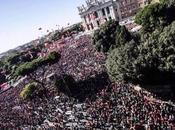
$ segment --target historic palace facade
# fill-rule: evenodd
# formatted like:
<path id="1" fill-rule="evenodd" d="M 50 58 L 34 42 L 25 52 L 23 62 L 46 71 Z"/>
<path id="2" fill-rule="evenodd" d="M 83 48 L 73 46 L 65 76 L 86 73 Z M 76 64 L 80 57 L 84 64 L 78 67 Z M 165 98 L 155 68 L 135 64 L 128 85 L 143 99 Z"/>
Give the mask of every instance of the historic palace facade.
<path id="1" fill-rule="evenodd" d="M 96 29 L 102 24 L 111 19 L 121 21 L 136 14 L 138 10 L 144 6 L 147 2 L 147 0 L 87 0 L 86 2 L 87 6 L 82 5 L 81 7 L 78 7 L 80 17 L 82 18 L 83 25 L 87 31 Z"/>

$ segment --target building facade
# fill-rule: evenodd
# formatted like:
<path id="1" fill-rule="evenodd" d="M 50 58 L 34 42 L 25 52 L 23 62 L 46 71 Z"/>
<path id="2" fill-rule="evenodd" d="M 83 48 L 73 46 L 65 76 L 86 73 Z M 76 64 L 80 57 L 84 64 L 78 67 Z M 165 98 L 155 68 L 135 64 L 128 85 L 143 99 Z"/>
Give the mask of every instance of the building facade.
<path id="1" fill-rule="evenodd" d="M 79 14 L 82 20 L 85 30 L 88 31 L 96 29 L 101 25 L 107 21 L 108 21 L 111 19 L 121 21 L 136 14 L 138 10 L 144 6 L 147 3 L 146 0 L 87 0 L 86 2 L 87 6 L 83 5 L 79 7 L 78 8 Z"/>

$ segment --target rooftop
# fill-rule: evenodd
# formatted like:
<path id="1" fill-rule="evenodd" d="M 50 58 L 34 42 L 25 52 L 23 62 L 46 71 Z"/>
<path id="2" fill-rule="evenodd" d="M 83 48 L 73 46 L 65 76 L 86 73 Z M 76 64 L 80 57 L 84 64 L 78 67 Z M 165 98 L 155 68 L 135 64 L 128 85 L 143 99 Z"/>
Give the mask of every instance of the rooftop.
<path id="1" fill-rule="evenodd" d="M 88 10 L 90 9 L 88 8 L 91 8 L 93 6 L 99 6 L 104 4 L 105 3 L 114 1 L 116 0 L 86 0 L 86 6 L 84 5 L 78 7 L 79 13 L 82 13 Z"/>

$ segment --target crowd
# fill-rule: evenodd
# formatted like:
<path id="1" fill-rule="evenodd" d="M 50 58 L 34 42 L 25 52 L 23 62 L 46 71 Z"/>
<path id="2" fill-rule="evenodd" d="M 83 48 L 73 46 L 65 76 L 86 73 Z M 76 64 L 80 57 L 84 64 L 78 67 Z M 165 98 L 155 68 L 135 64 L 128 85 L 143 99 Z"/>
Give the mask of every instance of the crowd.
<path id="1" fill-rule="evenodd" d="M 90 42 L 91 41 L 90 37 L 85 35 L 86 36 L 82 36 L 78 39 L 70 40 L 70 42 L 66 44 L 57 50 L 61 55 L 61 59 L 55 64 L 48 67 L 47 65 L 44 69 L 45 72 L 44 75 L 48 75 L 54 72 L 55 73 L 58 75 L 65 74 L 73 76 L 74 79 L 76 80 L 80 80 L 85 79 L 90 75 L 92 76 L 98 73 L 105 71 L 105 67 L 104 66 L 106 57 L 101 53 L 97 52 L 96 51 L 93 46 Z M 38 71 L 33 73 L 33 75 L 39 75 L 36 77 L 40 78 L 42 77 L 41 75 L 43 71 L 42 67 L 41 69 L 38 69 Z"/>
<path id="2" fill-rule="evenodd" d="M 16 93 L 17 89 L 12 89 L 5 94 L 7 94 L 1 101 L 1 106 L 0 127 L 2 129 L 20 129 L 25 130 L 36 129 L 40 130 L 55 129 L 71 129 L 75 130 L 84 129 L 90 130 L 88 129 L 111 130 L 115 129 L 124 130 L 174 130 L 175 120 L 175 106 L 167 104 L 163 102 L 158 102 L 151 100 L 153 95 L 149 93 L 142 91 L 138 91 L 134 90 L 132 85 L 128 85 L 120 83 L 113 83 L 108 86 L 96 95 L 96 100 L 86 99 L 86 101 L 80 104 L 76 99 L 72 98 L 60 93 L 59 95 L 55 96 L 50 95 L 50 99 L 35 99 L 31 101 L 23 101 L 17 97 Z M 7 102 L 2 102 L 3 99 Z"/>
<path id="3" fill-rule="evenodd" d="M 67 44 L 58 50 L 61 54 L 61 58 L 58 63 L 49 66 L 41 67 L 30 75 L 39 80 L 44 82 L 48 89 L 47 97 L 40 98 L 38 97 L 31 100 L 22 100 L 19 96 L 20 91 L 23 89 L 24 85 L 31 81 L 30 77 L 25 78 L 21 83 L 5 92 L 0 95 L 0 129 L 5 130 L 52 130 L 56 129 L 71 130 L 89 130 L 93 129 L 98 130 L 175 130 L 175 107 L 166 103 L 154 100 L 152 100 L 155 96 L 152 94 L 142 90 L 136 91 L 133 85 L 121 83 L 110 83 L 95 95 L 96 94 L 82 102 L 73 97 L 69 97 L 62 93 L 56 93 L 52 82 L 45 80 L 45 77 L 52 73 L 59 75 L 67 74 L 72 76 L 77 81 L 86 79 L 89 77 L 95 77 L 98 73 L 102 73 L 105 69 L 104 65 L 105 57 L 102 53 L 97 53 L 91 44 L 90 44 L 88 40 L 81 40 L 86 42 L 78 42 L 71 44 Z"/>

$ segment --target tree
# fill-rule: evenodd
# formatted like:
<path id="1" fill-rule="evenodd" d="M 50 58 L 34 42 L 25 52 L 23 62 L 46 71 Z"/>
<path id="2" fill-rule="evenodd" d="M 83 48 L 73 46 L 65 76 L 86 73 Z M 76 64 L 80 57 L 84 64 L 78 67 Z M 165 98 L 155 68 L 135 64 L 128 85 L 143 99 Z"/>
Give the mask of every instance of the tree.
<path id="1" fill-rule="evenodd" d="M 168 7 L 174 6 L 175 4 L 175 0 L 160 0 L 160 2 Z"/>
<path id="2" fill-rule="evenodd" d="M 166 0 L 166 2 L 163 0 L 162 2 L 158 3 L 151 4 L 147 6 L 139 12 L 137 14 L 135 18 L 135 22 L 138 24 L 142 25 L 144 33 L 145 32 L 152 32 L 156 29 L 161 29 L 168 25 L 173 21 L 175 20 L 175 14 L 173 12 L 175 11 L 175 7 L 173 3 L 175 1 L 173 0 Z"/>
<path id="3" fill-rule="evenodd" d="M 163 32 L 158 31 L 154 31 L 149 37 L 149 38 L 144 41 L 138 45 L 139 44 L 133 43 L 129 43 L 122 46 L 113 50 L 108 56 L 106 63 L 107 68 L 109 73 L 114 80 L 122 80 L 135 82 L 144 83 L 155 83 L 159 84 L 170 83 L 168 84 L 174 83 L 175 73 L 175 36 L 175 22 L 172 23 L 172 24 L 168 26 L 163 29 Z"/>
<path id="4" fill-rule="evenodd" d="M 36 92 L 37 83 L 33 82 L 28 84 L 27 84 L 20 93 L 20 97 L 24 99 L 31 98 L 33 97 L 35 90 Z"/>
<path id="5" fill-rule="evenodd" d="M 140 54 L 141 58 L 139 59 L 143 60 L 139 62 L 152 61 L 150 64 L 155 66 L 156 67 L 161 71 L 174 71 L 175 69 L 175 58 L 174 60 L 175 52 L 175 48 L 174 50 L 175 44 L 174 46 L 175 39 L 174 34 L 175 36 L 175 22 L 172 23 L 172 24 L 168 26 L 163 29 L 163 32 L 154 32 L 149 39 L 145 40 L 147 41 L 145 42 L 139 46 L 140 51 L 141 55 Z"/>
<path id="6" fill-rule="evenodd" d="M 32 82 L 25 85 L 25 86 L 20 93 L 20 95 L 19 95 L 22 99 L 26 100 L 27 99 L 32 100 L 34 98 L 38 97 L 42 98 L 45 94 L 46 96 L 46 91 L 36 82 Z"/>
<path id="7" fill-rule="evenodd" d="M 37 68 L 48 64 L 52 64 L 58 61 L 61 57 L 61 55 L 57 52 L 50 52 L 48 56 L 43 58 L 39 58 L 35 59 L 30 62 L 26 62 L 19 66 L 16 70 L 15 74 L 18 76 L 24 76 L 29 74 L 36 70 Z"/>
<path id="8" fill-rule="evenodd" d="M 97 51 L 108 52 L 108 51 L 113 49 L 123 44 L 124 44 L 129 41 L 131 37 L 130 38 L 130 34 L 124 26 L 120 26 L 118 22 L 116 21 L 111 20 L 111 21 L 106 22 L 105 24 L 100 27 L 100 29 L 96 30 L 93 37 L 93 43 L 95 46 L 97 50 Z"/>
<path id="9" fill-rule="evenodd" d="M 115 46 L 116 44 L 115 48 L 118 47 L 119 47 L 125 44 L 131 40 L 131 35 L 128 31 L 125 26 L 119 26 L 116 31 L 115 42 Z"/>
<path id="10" fill-rule="evenodd" d="M 47 87 L 46 89 L 44 80 L 46 79 L 45 74 L 46 70 L 45 72 L 45 65 L 52 64 L 56 62 L 60 59 L 61 55 L 57 52 L 51 52 L 47 57 L 43 58 L 34 59 L 33 61 L 29 62 L 27 62 L 21 65 L 16 69 L 15 74 L 17 76 L 23 76 L 28 75 L 31 80 L 37 83 L 42 86 L 43 90 L 44 94 L 45 92 L 46 98 L 47 96 Z M 33 72 L 39 68 L 42 69 L 40 73 L 40 76 L 44 77 L 39 79 L 38 79 L 36 74 L 31 73 Z"/>
<path id="11" fill-rule="evenodd" d="M 135 61 L 138 56 L 138 51 L 139 53 L 136 43 L 132 42 L 126 43 L 128 44 L 122 45 L 122 46 L 111 51 L 108 56 L 106 62 L 106 66 L 109 74 L 113 80 L 118 81 L 128 81 L 135 80 L 140 77 L 139 73 L 137 73 L 136 65 Z"/>
<path id="12" fill-rule="evenodd" d="M 147 32 L 151 31 L 151 32 L 155 30 L 157 28 L 164 26 L 167 22 L 167 20 L 164 13 L 165 11 L 165 6 L 163 4 L 159 3 L 154 3 L 156 4 L 151 4 L 147 6 L 143 9 L 136 15 L 135 20 L 136 23 L 141 25 L 143 26 L 143 30 Z"/>
<path id="13" fill-rule="evenodd" d="M 58 52 L 54 51 L 52 51 L 52 53 L 51 51 L 46 59 L 46 62 L 49 63 L 54 63 L 58 61 L 61 57 L 61 56 Z"/>

